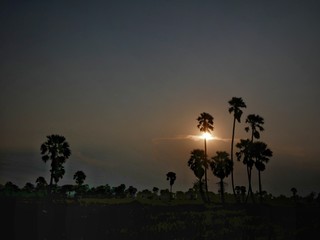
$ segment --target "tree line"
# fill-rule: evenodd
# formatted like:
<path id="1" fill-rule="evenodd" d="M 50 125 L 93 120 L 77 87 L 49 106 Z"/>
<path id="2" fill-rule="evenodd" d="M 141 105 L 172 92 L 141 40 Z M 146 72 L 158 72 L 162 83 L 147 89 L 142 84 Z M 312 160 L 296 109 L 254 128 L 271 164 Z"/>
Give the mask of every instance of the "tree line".
<path id="1" fill-rule="evenodd" d="M 242 98 L 238 97 L 233 97 L 229 102 L 228 112 L 233 115 L 232 128 L 232 136 L 231 140 L 230 153 L 223 151 L 216 151 L 215 155 L 209 158 L 207 154 L 207 137 L 204 135 L 204 148 L 192 150 L 187 164 L 193 172 L 197 180 L 193 187 L 188 190 L 185 194 L 191 199 L 196 199 L 199 194 L 204 203 L 210 203 L 210 193 L 208 189 L 208 168 L 219 180 L 219 190 L 221 202 L 225 204 L 225 197 L 224 180 L 231 174 L 232 193 L 236 201 L 247 203 L 249 198 L 255 203 L 255 195 L 252 188 L 252 172 L 255 168 L 258 172 L 259 198 L 261 202 L 266 192 L 262 190 L 262 186 L 261 173 L 266 170 L 266 166 L 273 154 L 268 145 L 260 140 L 261 132 L 264 131 L 264 119 L 260 115 L 254 114 L 248 114 L 245 121 L 246 125 L 245 130 L 249 135 L 247 139 L 241 139 L 235 144 L 236 122 L 241 123 L 241 119 L 243 114 L 243 109 L 247 107 Z M 65 185 L 58 187 L 59 180 L 62 179 L 65 173 L 64 164 L 71 155 L 70 145 L 66 140 L 64 136 L 54 134 L 48 136 L 46 141 L 40 146 L 40 150 L 42 161 L 46 163 L 50 161 L 50 178 L 48 184 L 44 177 L 36 178 L 36 186 L 31 183 L 27 183 L 21 190 L 27 192 L 41 192 L 44 194 L 50 194 L 58 192 L 64 194 L 72 192 L 77 196 L 88 195 L 114 197 L 135 197 L 137 193 L 137 189 L 132 186 L 127 187 L 123 184 L 116 187 L 110 187 L 109 184 L 91 188 L 84 183 L 86 176 L 84 172 L 80 170 L 74 173 L 75 185 Z M 214 117 L 208 113 L 204 112 L 197 118 L 197 128 L 204 134 L 210 134 L 214 129 Z M 235 186 L 234 165 L 235 159 L 242 162 L 246 169 L 248 181 L 248 189 L 244 186 Z M 170 171 L 166 174 L 166 178 L 169 182 L 170 190 L 166 189 L 160 191 L 160 195 L 173 197 L 172 188 L 176 179 L 176 173 Z M 0 185 L 1 192 L 16 192 L 20 189 L 14 184 L 8 181 L 4 186 Z M 154 187 L 152 191 L 146 189 L 139 192 L 140 196 L 149 196 L 145 198 L 151 198 L 158 195 L 159 188 Z M 293 196 L 296 196 L 297 189 L 292 187 Z M 237 147 L 236 153 L 233 147 Z"/>

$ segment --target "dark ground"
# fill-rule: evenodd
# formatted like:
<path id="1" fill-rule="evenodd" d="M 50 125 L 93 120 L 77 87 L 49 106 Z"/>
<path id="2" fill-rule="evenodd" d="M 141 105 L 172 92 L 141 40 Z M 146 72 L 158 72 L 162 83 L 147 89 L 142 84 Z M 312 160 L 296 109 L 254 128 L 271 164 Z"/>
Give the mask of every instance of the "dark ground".
<path id="1" fill-rule="evenodd" d="M 279 206 L 261 205 L 228 205 L 223 208 L 217 205 L 209 206 L 195 204 L 191 205 L 180 205 L 154 206 L 140 203 L 136 201 L 124 204 L 99 205 L 95 204 L 86 205 L 80 205 L 76 203 L 68 204 L 60 202 L 52 203 L 48 200 L 26 201 L 14 198 L 1 198 L 0 202 L 1 218 L 1 235 L 6 237 L 1 239 L 121 239 L 248 239 L 320 239 L 320 205 Z"/>

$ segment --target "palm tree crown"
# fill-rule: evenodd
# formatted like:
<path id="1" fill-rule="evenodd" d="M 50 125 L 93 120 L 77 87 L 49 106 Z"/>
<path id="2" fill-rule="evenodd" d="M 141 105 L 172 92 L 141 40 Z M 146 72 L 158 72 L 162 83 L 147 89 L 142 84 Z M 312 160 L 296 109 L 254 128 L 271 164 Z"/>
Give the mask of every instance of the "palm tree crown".
<path id="1" fill-rule="evenodd" d="M 62 178 L 65 172 L 64 168 L 62 164 L 70 157 L 71 153 L 71 151 L 69 145 L 66 141 L 65 137 L 58 135 L 49 135 L 51 136 L 47 136 L 47 141 L 41 145 L 40 149 L 41 151 L 42 156 L 42 160 L 45 162 L 51 160 L 51 169 L 50 186 L 52 186 L 52 180 L 54 179 L 56 183 L 57 183 L 60 178 Z"/>
<path id="2" fill-rule="evenodd" d="M 246 104 L 244 102 L 242 98 L 234 97 L 228 102 L 230 104 L 229 113 L 233 113 L 235 119 L 240 123 L 241 121 L 241 117 L 243 113 L 244 112 L 240 109 L 242 108 L 246 108 Z"/>
<path id="3" fill-rule="evenodd" d="M 250 127 L 246 127 L 245 130 L 248 132 L 250 129 L 251 128 L 252 135 L 251 137 L 251 141 L 253 141 L 253 138 L 259 139 L 260 137 L 260 132 L 258 131 L 264 131 L 264 128 L 261 126 L 264 124 L 264 120 L 261 116 L 253 114 L 251 114 L 247 116 L 246 123 L 248 123 Z"/>
<path id="4" fill-rule="evenodd" d="M 197 117 L 198 124 L 197 126 L 201 132 L 206 132 L 211 133 L 209 132 L 213 131 L 213 119 L 214 119 L 210 114 L 203 112 L 203 114 L 202 112 L 198 118 Z"/>
<path id="5" fill-rule="evenodd" d="M 86 179 L 86 176 L 84 172 L 82 171 L 78 171 L 74 174 L 73 178 L 76 182 L 78 185 L 82 185 L 83 184 L 85 179 Z"/>
<path id="6" fill-rule="evenodd" d="M 229 157 L 229 155 L 227 152 L 223 151 L 217 151 L 216 154 L 216 156 L 212 157 L 212 162 L 211 160 L 210 165 L 214 175 L 219 178 L 222 179 L 223 179 L 229 176 L 233 167 L 233 163 Z"/>

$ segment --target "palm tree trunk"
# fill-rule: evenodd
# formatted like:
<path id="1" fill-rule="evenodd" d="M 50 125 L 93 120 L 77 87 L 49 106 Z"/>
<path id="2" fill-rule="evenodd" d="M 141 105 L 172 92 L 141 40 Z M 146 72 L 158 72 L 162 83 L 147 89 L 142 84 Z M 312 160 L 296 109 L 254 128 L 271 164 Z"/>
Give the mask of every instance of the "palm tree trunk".
<path id="1" fill-rule="evenodd" d="M 253 203 L 255 202 L 252 189 L 251 178 L 252 172 L 252 168 L 248 167 L 247 166 L 248 180 L 249 184 L 248 189 L 248 195 L 247 193 L 246 203 L 247 203 L 249 195 L 252 195 L 250 196 Z"/>
<path id="2" fill-rule="evenodd" d="M 236 119 L 234 116 L 233 127 L 232 135 L 231 150 L 231 160 L 234 167 L 233 155 L 234 141 L 235 129 L 235 125 Z M 234 196 L 236 196 L 234 182 L 234 178 L 233 169 L 232 167 L 231 176 L 232 188 Z"/>
<path id="3" fill-rule="evenodd" d="M 203 192 L 202 181 L 202 179 L 199 179 L 199 191 L 202 199 L 205 204 L 206 200 L 206 199 Z"/>
<path id="4" fill-rule="evenodd" d="M 206 165 L 208 165 L 207 158 L 207 149 L 206 138 L 204 138 L 205 155 L 205 159 L 206 163 L 205 168 L 205 183 L 206 199 L 209 203 L 210 201 L 208 191 L 207 175 L 207 170 L 208 166 Z"/>
<path id="5" fill-rule="evenodd" d="M 221 177 L 220 182 L 220 187 L 221 201 L 223 205 L 225 203 L 224 194 L 224 189 L 223 180 Z"/>
<path id="6" fill-rule="evenodd" d="M 261 171 L 258 170 L 259 184 L 259 188 L 260 202 L 262 202 L 262 191 L 261 176 Z"/>

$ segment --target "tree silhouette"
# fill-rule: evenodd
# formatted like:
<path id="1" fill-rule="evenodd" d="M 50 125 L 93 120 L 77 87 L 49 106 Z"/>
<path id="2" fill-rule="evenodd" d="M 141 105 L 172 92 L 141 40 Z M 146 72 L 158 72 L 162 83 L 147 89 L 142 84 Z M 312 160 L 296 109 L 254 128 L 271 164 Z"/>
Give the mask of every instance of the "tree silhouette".
<path id="1" fill-rule="evenodd" d="M 266 143 L 259 141 L 253 143 L 252 151 L 253 153 L 252 154 L 255 161 L 255 166 L 258 171 L 259 187 L 260 202 L 261 200 L 262 202 L 262 191 L 261 176 L 261 172 L 265 170 L 266 166 L 264 165 L 269 162 L 270 157 L 272 157 L 273 153 L 268 147 Z"/>
<path id="2" fill-rule="evenodd" d="M 205 133 L 209 133 L 214 130 L 213 126 L 213 122 L 214 118 L 209 114 L 205 112 L 202 112 L 198 118 L 197 117 L 198 124 L 197 126 L 201 132 Z M 206 138 L 204 138 L 204 142 L 205 164 L 204 163 L 205 170 L 204 174 L 205 178 L 205 188 L 207 201 L 211 201 L 209 200 L 208 191 L 208 186 L 207 173 L 208 165 L 207 151 L 207 147 Z"/>
<path id="3" fill-rule="evenodd" d="M 168 181 L 169 179 L 170 185 L 170 192 L 172 198 L 172 187 L 176 179 L 176 173 L 172 172 L 168 172 L 166 175 Z"/>
<path id="4" fill-rule="evenodd" d="M 248 132 L 251 128 L 251 140 L 253 143 L 254 138 L 259 139 L 260 139 L 260 132 L 258 131 L 264 131 L 264 128 L 261 126 L 264 124 L 264 120 L 261 116 L 253 114 L 251 114 L 247 116 L 246 123 L 247 123 L 250 125 L 244 129 Z"/>
<path id="5" fill-rule="evenodd" d="M 134 186 L 129 186 L 127 190 L 125 191 L 130 198 L 134 198 L 137 192 L 137 188 L 133 187 Z"/>
<path id="6" fill-rule="evenodd" d="M 224 194 L 224 184 L 223 182 L 224 178 L 228 177 L 228 176 L 231 172 L 233 167 L 233 163 L 229 157 L 229 155 L 227 152 L 223 151 L 217 151 L 215 156 L 213 158 L 212 156 L 212 161 L 210 163 L 211 168 L 214 175 L 220 179 L 220 187 L 221 201 L 223 205 L 225 203 Z"/>
<path id="7" fill-rule="evenodd" d="M 199 149 L 192 150 L 190 158 L 188 162 L 188 165 L 198 179 L 199 186 L 199 190 L 201 197 L 204 202 L 206 202 L 206 199 L 203 192 L 203 178 L 205 171 L 205 163 L 206 165 L 205 153 L 204 151 Z"/>
<path id="8" fill-rule="evenodd" d="M 37 178 L 36 181 L 36 187 L 37 191 L 41 190 L 45 190 L 48 184 L 47 183 L 44 177 L 41 176 Z"/>
<path id="9" fill-rule="evenodd" d="M 231 160 L 234 164 L 233 158 L 234 152 L 233 154 L 234 143 L 235 133 L 236 121 L 241 122 L 241 117 L 243 113 L 244 112 L 240 109 L 242 108 L 246 108 L 246 105 L 242 99 L 243 98 L 234 97 L 228 102 L 230 106 L 229 108 L 229 112 L 230 114 L 233 113 L 233 127 L 232 132 L 231 149 L 230 158 L 231 156 Z M 235 196 L 235 191 L 234 180 L 233 169 L 231 172 L 231 178 L 233 193 Z"/>
<path id="10" fill-rule="evenodd" d="M 47 140 L 46 142 L 42 144 L 40 148 L 42 156 L 42 160 L 46 163 L 47 161 L 51 160 L 50 181 L 49 185 L 50 191 L 51 192 L 53 181 L 54 180 L 56 184 L 63 176 L 65 172 L 63 165 L 63 164 L 69 158 L 71 154 L 71 151 L 69 145 L 66 141 L 65 137 L 58 135 L 49 135 L 51 136 L 47 136 Z"/>
<path id="11" fill-rule="evenodd" d="M 34 191 L 35 189 L 34 185 L 32 183 L 28 182 L 27 182 L 23 188 L 24 191 L 28 193 L 30 193 Z"/>
<path id="12" fill-rule="evenodd" d="M 294 186 L 293 188 L 292 186 L 291 191 L 293 195 L 292 197 L 295 202 L 297 198 L 297 190 Z"/>
<path id="13" fill-rule="evenodd" d="M 84 182 L 84 181 L 86 178 L 86 176 L 84 172 L 82 171 L 78 171 L 74 174 L 73 178 L 78 186 L 81 186 Z"/>
<path id="14" fill-rule="evenodd" d="M 252 146 L 253 142 L 248 139 L 244 140 L 245 139 L 241 139 L 239 143 L 236 144 L 236 146 L 239 150 L 240 151 L 236 152 L 237 160 L 240 161 L 242 160 L 243 164 L 246 165 L 247 170 L 248 182 L 248 194 L 246 200 L 247 203 L 248 196 L 251 195 L 251 198 L 254 203 L 254 197 L 252 189 L 252 183 L 251 179 L 252 173 L 252 167 L 254 166 L 254 162 L 252 154 Z"/>

